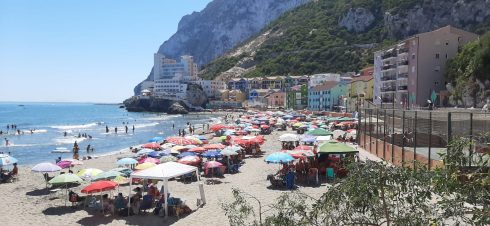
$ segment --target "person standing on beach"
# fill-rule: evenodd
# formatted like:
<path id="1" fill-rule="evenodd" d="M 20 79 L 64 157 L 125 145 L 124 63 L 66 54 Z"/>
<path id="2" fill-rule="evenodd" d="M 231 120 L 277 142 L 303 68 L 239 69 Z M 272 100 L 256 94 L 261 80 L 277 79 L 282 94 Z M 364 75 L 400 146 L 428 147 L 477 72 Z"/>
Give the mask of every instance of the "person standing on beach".
<path id="1" fill-rule="evenodd" d="M 172 124 L 172 129 L 175 129 L 175 124 Z"/>
<path id="2" fill-rule="evenodd" d="M 128 131 L 128 127 L 129 126 L 125 125 L 125 132 L 127 135 Z"/>
<path id="3" fill-rule="evenodd" d="M 106 133 L 109 133 L 109 129 L 107 125 L 106 126 Z"/>
<path id="4" fill-rule="evenodd" d="M 133 124 L 132 129 L 133 134 L 135 130 L 135 126 Z"/>
<path id="5" fill-rule="evenodd" d="M 90 148 L 91 146 L 92 145 L 88 144 L 86 149 L 87 155 L 90 151 Z"/>
<path id="6" fill-rule="evenodd" d="M 3 138 L 5 139 L 5 146 L 9 146 L 10 144 L 9 145 L 9 140 L 7 138 Z"/>
<path id="7" fill-rule="evenodd" d="M 117 135 L 117 127 L 115 127 L 115 132 Z"/>
<path id="8" fill-rule="evenodd" d="M 178 132 L 179 138 L 181 135 L 181 130 L 179 128 Z M 5 139 L 6 139 L 6 138 L 5 137 Z"/>

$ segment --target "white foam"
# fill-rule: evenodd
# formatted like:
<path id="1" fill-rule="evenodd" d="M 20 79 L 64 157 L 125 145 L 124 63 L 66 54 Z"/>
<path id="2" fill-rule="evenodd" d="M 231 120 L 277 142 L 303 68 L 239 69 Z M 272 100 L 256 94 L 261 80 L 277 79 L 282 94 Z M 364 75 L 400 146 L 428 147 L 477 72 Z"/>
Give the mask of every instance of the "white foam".
<path id="1" fill-rule="evenodd" d="M 84 140 L 88 138 L 80 137 L 82 138 L 74 137 L 64 137 L 62 138 L 58 138 L 54 139 L 54 142 L 57 144 L 72 144 L 76 141 L 78 143 L 79 143 Z"/>
<path id="2" fill-rule="evenodd" d="M 35 129 L 37 130 L 32 130 L 32 134 L 45 133 L 49 132 L 45 129 Z M 31 130 L 24 130 L 22 131 L 26 134 L 30 134 L 31 132 Z"/>
<path id="3" fill-rule="evenodd" d="M 154 122 L 156 123 L 152 123 L 138 124 L 134 125 L 135 128 L 142 128 L 155 126 L 159 124 L 160 123 L 158 123 Z M 127 127 L 131 130 L 133 128 L 130 126 Z"/>
<path id="4" fill-rule="evenodd" d="M 96 126 L 102 124 L 100 123 L 88 123 L 90 124 L 73 125 L 69 125 L 55 126 L 51 126 L 51 128 L 62 130 L 66 130 L 81 129 L 85 129 Z"/>

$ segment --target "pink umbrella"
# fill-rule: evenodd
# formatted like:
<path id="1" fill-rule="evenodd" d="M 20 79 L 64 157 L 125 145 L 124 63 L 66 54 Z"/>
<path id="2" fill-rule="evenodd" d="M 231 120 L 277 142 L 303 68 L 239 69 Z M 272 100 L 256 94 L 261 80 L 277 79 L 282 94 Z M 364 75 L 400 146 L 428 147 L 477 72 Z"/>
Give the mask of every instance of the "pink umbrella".
<path id="1" fill-rule="evenodd" d="M 148 143 L 141 146 L 144 148 L 145 148 L 157 150 L 161 148 L 160 144 L 156 143 Z"/>
<path id="2" fill-rule="evenodd" d="M 139 164 L 143 163 L 148 162 L 156 164 L 159 164 L 160 162 L 160 160 L 155 158 L 147 157 L 149 158 L 144 158 L 139 160 L 138 163 L 141 163 Z"/>
<path id="3" fill-rule="evenodd" d="M 71 166 L 71 162 L 69 161 L 61 161 L 56 164 L 57 165 L 63 169 L 68 168 Z"/>
<path id="4" fill-rule="evenodd" d="M 204 166 L 206 168 L 217 168 L 223 166 L 223 164 L 219 162 L 215 161 L 209 161 L 205 163 Z"/>

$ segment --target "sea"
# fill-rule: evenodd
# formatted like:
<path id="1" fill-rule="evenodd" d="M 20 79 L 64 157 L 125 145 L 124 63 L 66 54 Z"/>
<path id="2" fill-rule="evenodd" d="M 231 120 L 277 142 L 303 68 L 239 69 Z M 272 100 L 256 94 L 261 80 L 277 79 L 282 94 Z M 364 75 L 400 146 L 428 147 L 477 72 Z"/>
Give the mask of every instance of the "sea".
<path id="1" fill-rule="evenodd" d="M 0 103 L 0 129 L 3 133 L 0 137 L 0 152 L 8 153 L 19 160 L 18 165 L 31 165 L 43 162 L 54 162 L 57 157 L 72 158 L 72 153 L 51 153 L 57 148 L 66 148 L 71 151 L 75 140 L 80 148 L 80 156 L 102 156 L 117 153 L 123 149 L 140 144 L 146 143 L 153 137 L 167 137 L 177 134 L 179 129 L 187 128 L 186 123 L 191 123 L 197 129 L 208 123 L 218 120 L 218 116 L 214 113 L 205 113 L 182 115 L 169 115 L 162 113 L 156 113 L 128 112 L 119 105 L 80 103 L 12 103 Z M 15 130 L 6 128 L 13 124 L 17 125 L 17 130 L 21 130 L 20 134 Z M 87 154 L 85 149 L 89 144 L 95 151 Z M 93 138 L 78 137 L 79 135 L 86 134 Z M 5 137 L 9 141 L 10 145 L 6 146 Z M 109 129 L 109 133 L 106 133 L 106 125 Z M 124 132 L 127 124 L 128 132 Z M 133 124 L 136 129 L 132 131 Z M 117 126 L 117 133 L 114 132 Z"/>

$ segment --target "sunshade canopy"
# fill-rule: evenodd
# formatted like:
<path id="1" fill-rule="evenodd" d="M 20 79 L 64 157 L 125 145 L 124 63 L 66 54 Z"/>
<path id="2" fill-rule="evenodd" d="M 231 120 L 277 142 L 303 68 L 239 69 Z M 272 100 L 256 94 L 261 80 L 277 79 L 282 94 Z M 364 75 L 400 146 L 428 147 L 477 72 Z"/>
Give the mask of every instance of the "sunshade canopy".
<path id="1" fill-rule="evenodd" d="M 184 175 L 196 171 L 197 167 L 192 166 L 178 163 L 174 162 L 168 162 L 157 165 L 151 168 L 136 172 L 131 174 L 130 178 L 152 179 L 161 180 L 168 179 Z"/>
<path id="2" fill-rule="evenodd" d="M 330 141 L 323 144 L 319 147 L 318 153 L 323 154 L 340 154 L 355 153 L 359 152 L 359 151 L 352 147 L 344 143 L 342 143 L 335 141 Z"/>

